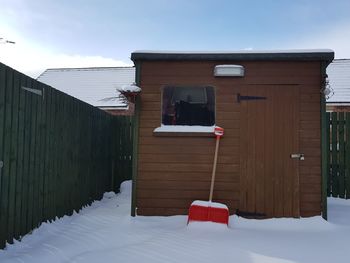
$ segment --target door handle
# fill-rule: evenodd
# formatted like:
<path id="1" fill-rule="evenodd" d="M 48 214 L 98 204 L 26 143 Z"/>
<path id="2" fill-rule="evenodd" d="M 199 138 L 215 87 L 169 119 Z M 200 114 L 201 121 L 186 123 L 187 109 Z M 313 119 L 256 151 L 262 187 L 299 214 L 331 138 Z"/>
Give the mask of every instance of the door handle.
<path id="1" fill-rule="evenodd" d="M 305 161 L 305 157 L 303 153 L 295 153 L 297 154 L 292 154 L 289 156 L 293 159 L 298 159 L 303 161 L 304 159 Z"/>

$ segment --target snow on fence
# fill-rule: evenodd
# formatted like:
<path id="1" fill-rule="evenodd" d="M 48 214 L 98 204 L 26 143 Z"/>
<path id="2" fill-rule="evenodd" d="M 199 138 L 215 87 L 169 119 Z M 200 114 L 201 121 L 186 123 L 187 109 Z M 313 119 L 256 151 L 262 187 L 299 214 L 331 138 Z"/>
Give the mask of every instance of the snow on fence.
<path id="1" fill-rule="evenodd" d="M 328 114 L 327 112 L 326 119 L 328 123 L 327 128 L 327 141 L 329 141 L 328 156 L 327 160 L 328 180 L 327 185 L 328 183 L 327 192 L 328 196 L 338 197 L 343 198 L 350 199 L 350 113 L 338 112 L 333 112 Z"/>
<path id="2" fill-rule="evenodd" d="M 130 117 L 121 116 L 114 117 L 101 110 L 65 94 L 16 71 L 0 63 L 0 248 L 4 247 L 6 242 L 10 243 L 24 235 L 40 225 L 44 221 L 51 220 L 64 215 L 69 215 L 96 199 L 100 199 L 105 191 L 118 190 L 121 181 L 131 178 L 131 160 L 132 142 L 131 121 Z"/>

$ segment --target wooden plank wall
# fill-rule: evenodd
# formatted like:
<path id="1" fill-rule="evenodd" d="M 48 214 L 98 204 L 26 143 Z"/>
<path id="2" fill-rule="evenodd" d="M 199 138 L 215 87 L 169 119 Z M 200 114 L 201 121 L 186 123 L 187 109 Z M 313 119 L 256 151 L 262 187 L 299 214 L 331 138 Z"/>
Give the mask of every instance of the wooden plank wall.
<path id="1" fill-rule="evenodd" d="M 328 176 L 328 180 L 327 195 L 329 196 L 350 199 L 350 112 L 333 112 L 331 113 L 327 113 L 326 117 L 328 123 L 327 136 L 329 144 L 329 148 L 328 149 L 329 153 L 327 162 Z"/>
<path id="2" fill-rule="evenodd" d="M 104 112 L 22 74 L 0 63 L 0 159 L 1 163 L 0 168 L 0 248 L 4 247 L 6 242 L 12 243 L 14 239 L 19 239 L 31 230 L 39 226 L 42 222 L 66 215 L 69 215 L 95 200 L 100 199 L 105 191 L 118 190 L 121 181 L 131 178 L 131 149 L 132 145 L 130 117 L 114 117 Z M 43 97 L 24 90 L 22 86 L 42 91 Z"/>
<path id="3" fill-rule="evenodd" d="M 141 86 L 143 90 L 141 97 L 140 129 L 137 184 L 137 213 L 141 215 L 164 215 L 187 214 L 190 203 L 196 199 L 208 199 L 210 178 L 214 153 L 214 138 L 198 137 L 157 137 L 153 136 L 153 130 L 161 125 L 161 88 L 165 85 L 209 85 L 214 87 L 216 91 L 216 124 L 225 128 L 225 135 L 221 142 L 219 154 L 214 200 L 228 204 L 231 214 L 239 207 L 240 197 L 240 168 L 239 155 L 240 125 L 241 119 L 240 106 L 236 101 L 236 95 L 253 85 L 264 88 L 264 85 L 280 85 L 282 93 L 284 84 L 298 85 L 300 89 L 300 98 L 299 135 L 300 151 L 305 154 L 305 161 L 300 163 L 300 216 L 320 215 L 321 209 L 320 109 L 320 87 L 321 79 L 319 62 L 251 62 L 237 61 L 233 62 L 221 61 L 143 61 L 141 65 Z M 229 63 L 244 65 L 246 74 L 244 78 L 213 78 L 213 70 L 215 65 Z"/>
<path id="4" fill-rule="evenodd" d="M 321 75 L 320 66 L 317 65 L 311 68 L 313 75 L 312 75 L 300 85 L 300 123 L 299 132 L 300 152 L 305 154 L 305 161 L 300 162 L 300 212 L 301 216 L 312 216 L 321 214 L 321 204 L 322 190 L 321 183 L 322 183 L 321 172 L 321 104 L 320 106 L 321 96 L 320 90 L 321 84 Z"/>

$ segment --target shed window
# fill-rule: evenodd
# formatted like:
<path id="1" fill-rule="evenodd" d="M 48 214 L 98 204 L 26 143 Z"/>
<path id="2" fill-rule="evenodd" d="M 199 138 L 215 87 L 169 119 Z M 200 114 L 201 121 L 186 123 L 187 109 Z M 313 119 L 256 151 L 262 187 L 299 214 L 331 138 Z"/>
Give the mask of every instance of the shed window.
<path id="1" fill-rule="evenodd" d="M 215 95 L 213 87 L 206 86 L 198 87 L 191 86 L 187 87 L 171 86 L 167 86 L 163 88 L 162 101 L 162 125 L 188 125 L 213 126 L 215 123 Z"/>

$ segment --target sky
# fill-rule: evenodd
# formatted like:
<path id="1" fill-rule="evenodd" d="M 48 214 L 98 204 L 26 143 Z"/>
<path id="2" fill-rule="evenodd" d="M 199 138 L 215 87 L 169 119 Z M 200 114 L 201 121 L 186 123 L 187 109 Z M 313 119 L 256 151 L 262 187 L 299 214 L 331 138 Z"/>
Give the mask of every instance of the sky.
<path id="1" fill-rule="evenodd" d="M 334 50 L 336 58 L 350 58 L 350 0 L 281 0 L 247 1 L 225 0 L 76 0 L 0 0 L 0 39 L 0 62 L 10 66 L 33 77 L 37 76 L 48 68 L 110 66 L 129 66 L 134 65 L 130 59 L 131 52 L 138 50 L 171 50 L 218 51 L 329 48 Z M 5 44 L 3 40 L 15 41 L 15 44 Z"/>

